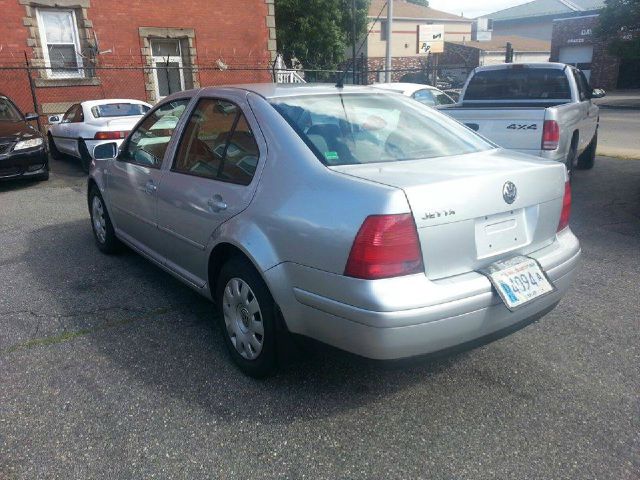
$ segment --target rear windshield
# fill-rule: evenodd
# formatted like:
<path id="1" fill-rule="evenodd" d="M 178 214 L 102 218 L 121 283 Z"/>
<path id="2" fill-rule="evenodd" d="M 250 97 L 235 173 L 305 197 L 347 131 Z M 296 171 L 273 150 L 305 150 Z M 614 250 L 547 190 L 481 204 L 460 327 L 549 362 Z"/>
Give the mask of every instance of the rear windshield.
<path id="1" fill-rule="evenodd" d="M 150 107 L 141 104 L 121 103 L 111 103 L 92 107 L 91 111 L 95 118 L 110 117 L 133 116 L 137 116 L 142 115 L 149 111 Z"/>
<path id="2" fill-rule="evenodd" d="M 401 161 L 466 154 L 493 148 L 493 145 L 457 122 L 407 97 L 382 93 L 343 93 L 277 98 L 271 101 L 273 106 L 288 122 L 322 162 L 327 165 L 345 165 Z"/>
<path id="3" fill-rule="evenodd" d="M 4 98 L 0 98 L 0 121 L 9 121 L 13 122 L 20 121 L 23 119 L 20 113 L 11 102 Z"/>
<path id="4" fill-rule="evenodd" d="M 571 96 L 568 80 L 564 70 L 543 68 L 530 68 L 513 68 L 482 71 L 475 74 L 471 79 L 467 87 L 464 97 L 464 101 L 473 100 L 570 100 Z"/>

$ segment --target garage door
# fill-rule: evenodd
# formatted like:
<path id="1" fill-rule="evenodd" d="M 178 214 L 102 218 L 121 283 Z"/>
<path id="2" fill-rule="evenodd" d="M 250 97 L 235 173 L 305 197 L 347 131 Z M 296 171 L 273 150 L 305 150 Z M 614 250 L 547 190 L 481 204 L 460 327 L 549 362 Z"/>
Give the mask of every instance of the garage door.
<path id="1" fill-rule="evenodd" d="M 562 47 L 559 52 L 559 62 L 573 65 L 583 70 L 588 80 L 590 77 L 590 72 L 593 53 L 593 45 L 582 45 L 580 46 L 576 46 Z"/>

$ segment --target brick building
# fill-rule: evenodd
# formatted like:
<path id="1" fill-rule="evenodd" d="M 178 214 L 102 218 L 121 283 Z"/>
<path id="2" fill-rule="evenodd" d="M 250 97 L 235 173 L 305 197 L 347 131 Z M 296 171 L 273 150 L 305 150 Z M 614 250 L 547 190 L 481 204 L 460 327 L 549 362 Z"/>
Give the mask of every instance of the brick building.
<path id="1" fill-rule="evenodd" d="M 268 81 L 270 77 L 267 68 L 276 51 L 274 9 L 273 0 L 191 0 L 187 2 L 167 0 L 0 0 L 2 19 L 0 27 L 0 90 L 15 99 L 23 110 L 33 110 L 32 96 L 36 97 L 41 115 L 64 112 L 71 103 L 96 98 L 129 97 L 153 102 L 174 91 L 194 87 L 235 82 Z M 25 70 L 25 60 L 30 68 Z"/>
<path id="2" fill-rule="evenodd" d="M 606 39 L 601 39 L 593 35 L 599 20 L 598 14 L 580 17 L 554 20 L 551 47 L 551 60 L 574 65 L 583 70 L 594 87 L 610 90 L 618 88 L 640 88 L 640 60 L 634 60 L 622 61 L 608 52 Z M 640 32 L 631 32 L 626 35 L 639 35 Z"/>

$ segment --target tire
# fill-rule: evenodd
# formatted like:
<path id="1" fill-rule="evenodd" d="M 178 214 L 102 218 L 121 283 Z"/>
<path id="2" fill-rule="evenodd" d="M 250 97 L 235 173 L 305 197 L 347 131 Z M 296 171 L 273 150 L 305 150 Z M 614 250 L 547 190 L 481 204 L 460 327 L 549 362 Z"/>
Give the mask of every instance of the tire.
<path id="1" fill-rule="evenodd" d="M 116 236 L 107 210 L 103 199 L 97 187 L 94 185 L 91 189 L 89 195 L 89 209 L 93 234 L 96 244 L 100 251 L 106 254 L 110 254 L 117 253 L 120 249 L 122 245 Z"/>
<path id="2" fill-rule="evenodd" d="M 588 147 L 579 157 L 577 163 L 577 168 L 583 170 L 588 170 L 593 168 L 595 161 L 598 140 L 598 136 L 597 131 Z"/>
<path id="3" fill-rule="evenodd" d="M 58 150 L 53 139 L 52 135 L 49 133 L 47 134 L 48 142 L 49 152 L 52 158 L 56 160 L 60 160 L 64 157 L 62 153 Z"/>
<path id="4" fill-rule="evenodd" d="M 84 140 L 80 139 L 78 141 L 78 149 L 80 156 L 81 164 L 83 172 L 88 174 L 90 169 L 92 159 L 89 153 L 88 149 Z"/>
<path id="5" fill-rule="evenodd" d="M 220 324 L 226 346 L 233 361 L 246 375 L 256 378 L 262 378 L 272 375 L 277 370 L 276 324 L 277 308 L 266 284 L 251 263 L 243 257 L 233 257 L 223 265 L 216 286 L 215 302 L 219 310 Z"/>

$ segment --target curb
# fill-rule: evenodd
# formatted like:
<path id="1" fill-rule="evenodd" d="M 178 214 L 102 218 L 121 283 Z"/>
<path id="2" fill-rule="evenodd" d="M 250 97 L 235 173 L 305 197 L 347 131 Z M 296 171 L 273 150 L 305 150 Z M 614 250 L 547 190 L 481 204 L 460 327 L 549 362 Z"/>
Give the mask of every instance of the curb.
<path id="1" fill-rule="evenodd" d="M 600 104 L 602 105 L 597 105 L 599 108 L 604 109 L 608 109 L 627 110 L 640 110 L 640 105 L 619 105 L 603 104 L 605 105 Z"/>

